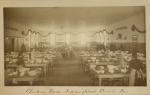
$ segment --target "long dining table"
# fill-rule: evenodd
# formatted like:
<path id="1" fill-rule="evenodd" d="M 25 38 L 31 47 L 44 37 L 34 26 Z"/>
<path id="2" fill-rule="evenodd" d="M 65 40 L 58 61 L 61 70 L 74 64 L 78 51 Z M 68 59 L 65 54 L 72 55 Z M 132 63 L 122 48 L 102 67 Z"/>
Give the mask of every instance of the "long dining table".
<path id="1" fill-rule="evenodd" d="M 49 70 L 48 71 L 49 67 L 49 64 L 48 63 L 44 64 L 39 64 L 33 63 L 32 63 L 25 64 L 25 67 L 30 68 L 42 68 L 43 70 L 44 76 L 46 76 Z M 6 68 L 17 68 L 17 64 L 8 64 L 7 63 Z"/>
<path id="2" fill-rule="evenodd" d="M 103 73 L 105 74 L 99 73 L 99 71 L 94 68 L 92 68 L 91 71 L 94 76 L 94 78 L 97 78 L 98 80 L 98 86 L 101 86 L 102 84 L 102 80 L 105 79 L 109 79 L 107 78 L 111 79 L 120 78 L 125 79 L 129 79 L 129 75 L 131 74 L 127 73 Z"/>

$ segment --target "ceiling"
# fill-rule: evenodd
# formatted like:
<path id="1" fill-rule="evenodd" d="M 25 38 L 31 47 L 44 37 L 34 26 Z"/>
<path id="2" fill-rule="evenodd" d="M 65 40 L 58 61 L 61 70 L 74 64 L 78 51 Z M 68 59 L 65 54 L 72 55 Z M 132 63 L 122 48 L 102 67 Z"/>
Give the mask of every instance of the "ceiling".
<path id="1" fill-rule="evenodd" d="M 39 30 L 48 30 L 52 25 L 57 26 L 62 26 L 60 27 L 66 26 L 73 27 L 85 25 L 89 26 L 94 25 L 109 25 L 116 22 L 120 21 L 129 17 L 137 14 L 141 12 L 145 13 L 144 12 L 145 7 L 137 7 L 139 6 L 133 7 L 126 6 L 122 7 L 50 7 L 26 8 L 4 8 L 4 16 L 5 20 L 9 20 L 17 22 L 23 24 L 27 24 L 34 27 Z"/>

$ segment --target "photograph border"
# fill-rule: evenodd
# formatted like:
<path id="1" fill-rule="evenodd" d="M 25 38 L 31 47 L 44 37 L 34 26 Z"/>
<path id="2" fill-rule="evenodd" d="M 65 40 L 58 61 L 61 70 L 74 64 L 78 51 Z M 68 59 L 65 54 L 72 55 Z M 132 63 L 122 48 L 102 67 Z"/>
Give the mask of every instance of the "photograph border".
<path id="1" fill-rule="evenodd" d="M 1 45 L 0 52 L 1 56 L 0 57 L 0 70 L 1 68 L 0 77 L 0 95 L 44 95 L 70 95 L 97 95 L 101 94 L 108 95 L 120 94 L 135 95 L 148 95 L 150 92 L 150 64 L 147 63 L 150 63 L 150 49 L 149 51 L 150 46 L 149 42 L 150 38 L 150 14 L 150 1 L 148 0 L 103 0 L 60 0 L 51 0 L 53 1 L 44 0 L 40 1 L 40 0 L 15 0 L 3 0 L 1 1 L 0 2 L 0 32 L 0 47 Z M 146 35 L 146 54 L 147 82 L 147 86 L 141 87 L 137 87 L 115 86 L 111 87 L 89 86 L 80 86 L 82 87 L 76 86 L 4 86 L 4 25 L 3 8 L 6 7 L 103 7 L 105 6 L 145 6 L 145 11 Z M 30 93 L 30 91 L 36 92 L 34 93 Z M 41 93 L 43 92 L 51 92 L 49 93 Z M 85 93 L 82 92 L 86 91 L 85 92 Z"/>

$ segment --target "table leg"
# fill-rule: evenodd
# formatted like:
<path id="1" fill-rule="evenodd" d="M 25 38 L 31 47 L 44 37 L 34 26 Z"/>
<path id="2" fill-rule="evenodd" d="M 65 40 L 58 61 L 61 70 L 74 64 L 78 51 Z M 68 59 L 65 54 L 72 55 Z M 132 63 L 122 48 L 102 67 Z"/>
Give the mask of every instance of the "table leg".
<path id="1" fill-rule="evenodd" d="M 99 83 L 98 81 L 99 86 L 103 85 L 100 83 L 102 83 L 102 79 L 100 78 L 99 79 Z"/>
<path id="2" fill-rule="evenodd" d="M 44 68 L 44 76 L 46 76 L 47 72 L 46 73 L 47 70 L 45 65 Z"/>
<path id="3" fill-rule="evenodd" d="M 131 69 L 131 70 L 129 78 L 129 86 L 134 86 L 135 84 L 135 78 L 136 70 L 135 69 Z"/>
<path id="4" fill-rule="evenodd" d="M 54 64 L 52 62 L 51 64 L 51 70 L 53 73 L 53 68 Z"/>
<path id="5" fill-rule="evenodd" d="M 14 77 L 12 80 L 13 85 L 14 84 L 18 84 L 18 82 Z"/>
<path id="6" fill-rule="evenodd" d="M 29 81 L 29 83 L 32 87 L 33 82 L 34 81 Z"/>

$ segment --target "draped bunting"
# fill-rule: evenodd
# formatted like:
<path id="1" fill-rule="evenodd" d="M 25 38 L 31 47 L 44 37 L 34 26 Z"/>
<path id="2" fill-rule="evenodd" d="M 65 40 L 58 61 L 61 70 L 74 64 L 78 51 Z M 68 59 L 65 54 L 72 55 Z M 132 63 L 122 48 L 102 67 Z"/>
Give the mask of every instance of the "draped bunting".
<path id="1" fill-rule="evenodd" d="M 110 32 L 105 29 L 98 31 L 93 34 L 96 35 L 97 33 L 101 33 L 105 31 L 107 34 L 113 34 L 114 31 L 113 30 Z"/>
<path id="2" fill-rule="evenodd" d="M 46 37 L 50 35 L 51 34 L 53 34 L 51 32 L 47 33 L 48 34 L 43 35 L 39 32 L 34 31 L 30 29 L 29 28 L 27 32 L 23 31 L 22 30 L 22 35 L 27 36 L 28 36 L 29 32 L 32 34 L 37 34 L 41 36 L 42 37 Z M 101 30 L 97 32 L 94 33 L 95 36 L 97 33 L 101 33 L 105 31 L 106 31 L 107 34 L 113 34 L 114 31 L 113 30 L 110 32 L 109 33 L 106 29 L 102 29 L 104 30 Z M 65 35 L 67 33 L 58 33 L 55 35 Z M 77 33 L 73 33 L 69 32 L 72 33 L 70 34 L 77 35 Z"/>
<path id="3" fill-rule="evenodd" d="M 33 31 L 30 29 L 29 28 L 26 34 L 25 31 L 22 31 L 22 35 L 28 36 L 29 32 L 32 34 L 38 34 L 42 37 L 46 37 L 50 35 L 51 33 L 52 32 L 47 33 L 49 34 L 43 35 L 41 33 L 34 31 Z"/>
<path id="4" fill-rule="evenodd" d="M 51 32 L 47 33 L 48 34 L 43 35 L 39 32 L 33 31 L 30 29 L 29 28 L 27 32 L 23 31 L 22 30 L 22 35 L 28 36 L 30 31 L 31 34 L 38 34 L 42 37 L 46 37 L 50 35 L 51 34 L 53 34 Z M 66 33 L 67 32 L 63 33 L 54 33 L 57 35 L 65 35 Z M 70 33 L 74 35 L 75 34 L 76 36 L 76 33 Z"/>
<path id="5" fill-rule="evenodd" d="M 37 34 L 41 36 L 42 37 L 46 37 L 52 34 L 54 34 L 50 32 L 44 35 L 39 32 L 34 31 L 30 29 L 29 28 L 27 32 L 23 31 L 22 30 L 22 35 L 27 36 L 28 36 L 30 31 L 31 34 Z M 113 30 L 110 32 L 109 33 L 106 29 L 102 29 L 104 30 L 97 31 L 91 36 L 93 36 L 97 34 L 97 33 L 101 33 L 105 31 L 106 33 L 111 35 L 115 32 Z M 54 33 L 57 35 L 65 35 L 67 33 Z M 77 33 L 74 33 L 70 32 L 70 34 L 75 35 L 77 35 Z"/>
<path id="6" fill-rule="evenodd" d="M 32 34 L 38 34 L 42 37 L 46 37 L 50 35 L 51 34 L 53 33 L 50 32 L 45 35 L 43 35 L 39 32 L 33 31 L 31 29 L 27 29 L 29 30 L 25 33 L 25 31 L 22 31 L 22 35 L 23 35 L 27 36 L 29 33 L 30 32 Z M 114 31 L 113 30 L 111 31 L 110 32 L 105 29 L 97 31 L 93 34 L 96 35 L 97 33 L 101 33 L 105 31 L 107 34 L 113 35 Z M 131 27 L 132 32 L 133 31 L 136 31 L 140 33 L 145 33 L 145 30 L 142 31 L 140 30 L 133 24 Z M 59 34 L 59 33 L 55 35 L 64 35 L 66 33 L 61 33 Z M 74 34 L 76 33 L 72 33 L 70 34 Z"/>
<path id="7" fill-rule="evenodd" d="M 145 30 L 142 31 L 140 30 L 133 24 L 131 27 L 132 32 L 133 31 L 136 31 L 140 33 L 145 33 Z"/>
<path id="8" fill-rule="evenodd" d="M 37 33 L 42 37 L 46 37 L 50 35 L 51 34 L 53 34 L 51 32 L 47 33 L 49 34 L 43 35 L 38 32 Z"/>

